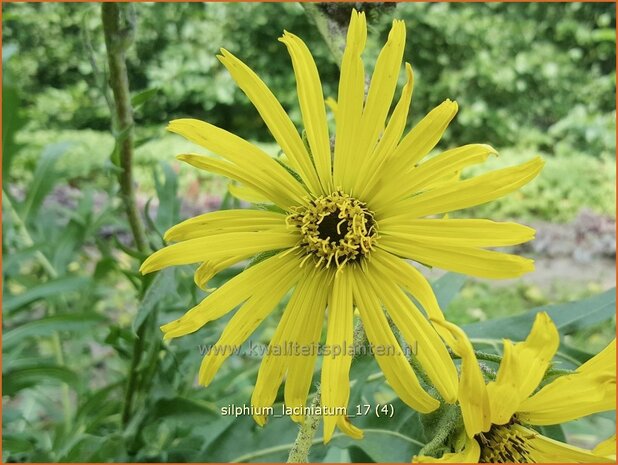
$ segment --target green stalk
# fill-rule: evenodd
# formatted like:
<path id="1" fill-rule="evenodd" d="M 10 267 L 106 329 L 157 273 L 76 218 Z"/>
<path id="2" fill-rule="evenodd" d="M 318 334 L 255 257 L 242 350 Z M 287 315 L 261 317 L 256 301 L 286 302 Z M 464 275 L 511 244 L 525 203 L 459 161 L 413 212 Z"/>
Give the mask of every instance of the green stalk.
<path id="1" fill-rule="evenodd" d="M 102 3 L 101 15 L 107 53 L 109 72 L 109 82 L 114 98 L 114 112 L 112 117 L 121 171 L 119 175 L 120 192 L 136 247 L 140 252 L 147 253 L 149 249 L 142 220 L 136 205 L 132 165 L 134 150 L 134 136 L 133 131 L 134 123 L 126 61 L 126 52 L 133 42 L 135 33 L 135 22 L 131 5 L 115 3 Z M 137 369 L 141 361 L 147 329 L 156 318 L 156 313 L 152 312 L 144 323 L 138 328 L 133 348 L 132 359 L 129 371 L 121 422 L 126 426 L 132 417 L 139 384 L 139 375 Z M 151 280 L 143 280 L 141 294 L 143 296 Z"/>
<path id="2" fill-rule="evenodd" d="M 304 422 L 300 427 L 297 437 L 290 451 L 287 463 L 307 463 L 311 446 L 317 442 L 314 439 L 322 415 L 307 415 Z M 362 325 L 359 321 L 354 329 L 353 338 L 353 346 L 355 349 L 355 354 L 360 352 L 358 348 L 364 344 L 365 340 L 365 335 Z M 320 405 L 321 399 L 321 391 L 319 385 L 311 404 L 311 411 L 316 411 Z"/>
<path id="3" fill-rule="evenodd" d="M 113 92 L 115 113 L 114 118 L 114 130 L 120 157 L 119 158 L 121 170 L 119 177 L 122 198 L 137 249 L 146 253 L 148 249 L 143 223 L 136 205 L 132 167 L 134 134 L 133 130 L 134 124 L 126 62 L 126 51 L 133 42 L 135 31 L 134 21 L 130 14 L 129 5 L 114 3 L 102 3 L 102 18 L 109 68 L 109 84 Z"/>
<path id="4" fill-rule="evenodd" d="M 314 439 L 321 417 L 320 415 L 307 415 L 299 430 L 296 440 L 290 451 L 287 463 L 307 463 L 310 449 L 314 442 Z M 311 409 L 314 410 L 318 408 L 320 404 L 320 387 L 318 387 L 315 395 L 311 404 Z"/>
<path id="5" fill-rule="evenodd" d="M 449 437 L 454 430 L 459 427 L 459 410 L 455 405 L 447 407 L 439 420 L 434 431 L 434 437 L 426 444 L 421 449 L 418 454 L 420 456 L 439 456 L 439 452 L 443 449 Z"/>

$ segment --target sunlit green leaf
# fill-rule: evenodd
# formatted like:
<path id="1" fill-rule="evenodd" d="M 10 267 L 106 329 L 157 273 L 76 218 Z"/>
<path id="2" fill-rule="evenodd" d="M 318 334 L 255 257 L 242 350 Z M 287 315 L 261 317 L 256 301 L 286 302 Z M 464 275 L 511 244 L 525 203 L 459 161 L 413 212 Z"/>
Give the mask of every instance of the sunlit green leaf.
<path id="1" fill-rule="evenodd" d="M 90 278 L 82 276 L 65 276 L 29 288 L 19 294 L 5 296 L 3 300 L 3 310 L 8 314 L 12 313 L 37 300 L 44 299 L 60 294 L 72 292 L 82 289 L 91 282 Z"/>
<path id="2" fill-rule="evenodd" d="M 106 321 L 106 317 L 93 312 L 85 313 L 60 314 L 46 317 L 28 322 L 5 332 L 3 336 L 3 346 L 6 347 L 16 344 L 28 337 L 50 336 L 54 331 L 66 331 L 70 332 L 81 331 Z"/>
<path id="3" fill-rule="evenodd" d="M 19 391 L 26 388 L 40 383 L 55 382 L 61 382 L 73 386 L 77 386 L 81 381 L 80 376 L 72 370 L 66 367 L 55 365 L 46 365 L 40 364 L 39 366 L 27 367 L 11 370 L 3 373 L 3 391 L 5 395 L 13 395 Z"/>

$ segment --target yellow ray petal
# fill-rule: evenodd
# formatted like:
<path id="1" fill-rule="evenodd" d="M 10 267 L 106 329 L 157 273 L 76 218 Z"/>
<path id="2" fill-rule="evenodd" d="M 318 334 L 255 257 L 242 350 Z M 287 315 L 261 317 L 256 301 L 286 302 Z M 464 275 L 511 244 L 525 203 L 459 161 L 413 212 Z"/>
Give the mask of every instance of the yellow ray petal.
<path id="1" fill-rule="evenodd" d="M 576 371 L 579 373 L 586 374 L 602 373 L 607 374 L 615 373 L 616 369 L 616 339 L 614 338 L 603 350 L 580 366 Z"/>
<path id="2" fill-rule="evenodd" d="M 420 217 L 445 213 L 482 204 L 494 200 L 518 189 L 536 177 L 542 169 L 544 163 L 541 158 L 537 157 L 525 163 L 515 166 L 493 171 L 470 179 L 447 185 L 443 187 L 421 193 L 411 198 L 396 202 L 382 209 L 375 208 L 376 214 L 382 217 L 399 216 Z"/>
<path id="3" fill-rule="evenodd" d="M 385 122 L 395 91 L 402 60 L 406 34 L 404 22 L 399 20 L 394 20 L 386 43 L 378 56 L 368 92 L 365 106 L 362 115 L 354 151 L 355 165 L 360 167 L 351 193 L 357 193 L 357 188 L 363 185 L 367 175 L 369 175 L 367 159 L 375 147 L 380 135 L 384 130 Z"/>
<path id="4" fill-rule="evenodd" d="M 615 410 L 616 406 L 616 349 L 614 340 L 606 348 L 579 368 L 572 374 L 558 377 L 520 405 L 517 415 L 523 421 L 537 425 L 558 424 L 592 414 L 604 411 Z"/>
<path id="5" fill-rule="evenodd" d="M 355 439 L 363 439 L 363 431 L 352 424 L 347 417 L 339 416 L 337 419 L 337 425 L 340 430 L 345 434 Z"/>
<path id="6" fill-rule="evenodd" d="M 221 271 L 243 260 L 244 256 L 235 256 L 228 258 L 224 258 L 203 262 L 197 269 L 194 274 L 194 282 L 200 289 L 205 290 L 207 289 L 207 284 L 211 278 Z"/>
<path id="7" fill-rule="evenodd" d="M 320 187 L 317 175 L 308 153 L 296 128 L 283 108 L 271 91 L 255 73 L 239 59 L 225 49 L 221 49 L 221 53 L 218 57 L 241 89 L 255 106 L 271 133 L 290 161 L 292 168 L 296 170 L 312 192 L 319 192 Z"/>
<path id="8" fill-rule="evenodd" d="M 434 293 L 429 283 L 423 275 L 412 265 L 384 250 L 377 249 L 372 252 L 372 258 L 373 264 L 379 271 L 381 275 L 387 277 L 394 283 L 398 284 L 403 289 L 421 306 L 428 318 L 432 321 L 441 321 L 445 320 Z M 442 326 L 434 325 L 435 329 L 442 338 L 451 346 L 454 342 L 451 332 Z"/>
<path id="9" fill-rule="evenodd" d="M 393 389 L 402 400 L 412 408 L 422 413 L 427 413 L 433 411 L 439 406 L 439 402 L 424 391 L 403 352 L 389 325 L 383 310 L 372 289 L 366 287 L 369 279 L 359 270 L 355 268 L 353 278 L 354 300 L 358 307 L 367 337 L 374 349 L 374 355 L 387 380 Z"/>
<path id="10" fill-rule="evenodd" d="M 513 358 L 517 363 L 509 365 L 503 361 L 498 371 L 496 380 L 499 384 L 503 378 L 514 378 L 517 384 L 519 397 L 517 403 L 527 399 L 538 386 L 550 365 L 552 359 L 558 349 L 560 339 L 558 330 L 546 312 L 541 312 L 536 315 L 531 331 L 524 342 L 516 343 L 513 347 Z"/>
<path id="11" fill-rule="evenodd" d="M 372 208 L 380 210 L 396 201 L 409 197 L 425 190 L 434 189 L 449 182 L 459 181 L 459 175 L 464 168 L 484 162 L 489 156 L 498 154 L 491 146 L 483 144 L 470 144 L 445 151 L 416 166 L 412 171 L 402 170 L 395 172 L 391 170 L 381 170 L 376 175 L 376 179 L 371 191 L 371 200 Z"/>
<path id="12" fill-rule="evenodd" d="M 376 266 L 371 272 L 375 284 L 374 289 L 378 297 L 384 304 L 395 325 L 399 329 L 426 373 L 446 403 L 455 403 L 457 399 L 458 380 L 456 368 L 444 344 L 430 323 L 399 287 L 379 272 L 379 266 Z"/>
<path id="13" fill-rule="evenodd" d="M 331 168 L 330 142 L 323 94 L 319 74 L 311 53 L 303 41 L 297 36 L 286 31 L 280 41 L 286 45 L 291 57 L 296 78 L 298 95 L 301 112 L 311 152 L 322 187 L 322 192 L 326 194 L 333 191 Z"/>
<path id="14" fill-rule="evenodd" d="M 438 305 L 437 300 L 430 285 L 424 276 L 415 268 L 412 265 L 384 250 L 377 249 L 371 253 L 374 264 L 382 276 L 386 276 L 393 282 L 403 287 L 422 307 L 428 317 L 433 320 L 443 320 L 444 316 Z M 446 335 L 450 334 L 447 330 Z"/>
<path id="15" fill-rule="evenodd" d="M 466 167 L 484 162 L 491 155 L 497 155 L 497 153 L 491 146 L 483 144 L 471 144 L 448 150 L 416 166 L 412 171 L 402 170 L 396 173 L 389 173 L 390 178 L 382 176 L 372 191 L 372 203 L 377 209 L 379 205 L 387 205 L 394 201 L 411 196 L 424 190 L 437 188 L 440 180 L 445 179 L 452 181 L 459 181 L 459 173 Z"/>
<path id="16" fill-rule="evenodd" d="M 297 272 L 301 275 L 300 280 L 293 292 L 275 332 L 269 344 L 267 352 L 263 359 L 259 369 L 256 384 L 252 394 L 251 403 L 256 410 L 255 421 L 262 426 L 266 423 L 266 416 L 261 414 L 274 403 L 279 387 L 289 366 L 290 349 L 298 342 L 302 329 L 301 324 L 305 312 L 309 310 L 311 303 L 311 293 L 315 288 L 315 268 L 299 268 Z"/>
<path id="17" fill-rule="evenodd" d="M 285 405 L 293 409 L 305 407 L 311 385 L 317 353 L 317 347 L 319 343 L 323 325 L 327 299 L 332 283 L 333 272 L 324 272 L 320 269 L 312 282 L 312 286 L 306 295 L 307 301 L 302 303 L 302 313 L 298 323 L 299 331 L 295 340 L 298 344 L 298 350 L 294 350 L 288 360 L 288 369 L 284 393 Z M 291 419 L 296 422 L 304 422 L 304 414 L 292 414 Z"/>
<path id="18" fill-rule="evenodd" d="M 396 173 L 402 170 L 410 171 L 416 164 L 434 148 L 441 138 L 448 125 L 458 111 L 458 107 L 457 103 L 447 99 L 427 114 L 401 141 L 389 159 L 387 170 L 391 173 Z"/>
<path id="19" fill-rule="evenodd" d="M 271 203 L 272 201 L 258 192 L 251 188 L 241 184 L 230 183 L 227 187 L 230 194 L 237 199 L 256 204 L 259 203 Z"/>
<path id="20" fill-rule="evenodd" d="M 205 122 L 193 119 L 178 119 L 170 122 L 167 129 L 186 138 L 191 141 L 200 145 L 229 161 L 237 165 L 244 170 L 263 172 L 266 178 L 271 180 L 271 184 L 262 186 L 267 193 L 271 192 L 277 197 L 285 197 L 290 205 L 296 204 L 303 199 L 306 193 L 302 186 L 297 182 L 295 178 L 265 152 L 243 139 L 229 132 Z"/>
<path id="21" fill-rule="evenodd" d="M 499 425 L 503 425 L 508 423 L 519 406 L 518 379 L 512 374 L 519 371 L 517 367 L 520 361 L 514 357 L 513 345 L 511 341 L 507 340 L 503 340 L 503 353 L 499 371 L 496 381 L 492 381 L 488 383 L 487 388 L 491 414 L 491 423 Z"/>
<path id="22" fill-rule="evenodd" d="M 280 253 L 253 266 L 231 279 L 178 319 L 161 326 L 165 340 L 189 334 L 199 329 L 208 322 L 219 318 L 250 297 L 257 291 L 265 280 L 276 279 L 281 279 L 289 273 L 296 273 L 299 265 L 298 258 L 284 253 Z"/>
<path id="23" fill-rule="evenodd" d="M 352 354 L 350 349 L 353 345 L 353 306 L 352 285 L 349 271 L 345 269 L 336 274 L 329 299 L 326 345 L 330 352 L 324 355 L 321 376 L 321 397 L 322 405 L 329 411 L 336 408 L 347 407 L 350 391 L 349 372 L 352 360 Z M 324 415 L 324 443 L 330 441 L 339 418 L 335 415 Z"/>
<path id="24" fill-rule="evenodd" d="M 472 346 L 465 333 L 460 328 L 445 320 L 433 322 L 438 326 L 443 327 L 451 333 L 451 348 L 462 360 L 458 397 L 466 432 L 469 438 L 473 438 L 477 433 L 489 431 L 491 424 L 491 412 L 486 385 Z"/>
<path id="25" fill-rule="evenodd" d="M 371 198 L 373 204 L 376 194 L 373 188 L 382 178 L 382 167 L 400 140 L 406 125 L 408 113 L 413 92 L 414 78 L 412 68 L 410 64 L 406 62 L 405 71 L 406 69 L 407 82 L 402 90 L 400 98 L 392 114 L 388 124 L 373 153 L 364 161 L 366 167 L 363 171 L 358 173 L 356 188 L 359 198 Z M 371 192 L 371 195 L 366 195 Z"/>
<path id="26" fill-rule="evenodd" d="M 470 144 L 448 150 L 422 163 L 414 168 L 408 175 L 411 187 L 415 190 L 420 191 L 436 179 L 445 176 L 458 172 L 467 167 L 484 162 L 490 156 L 497 156 L 497 151 L 491 146 L 484 144 Z"/>
<path id="27" fill-rule="evenodd" d="M 285 215 L 275 212 L 260 210 L 250 210 L 224 210 L 207 213 L 190 218 L 170 228 L 165 234 L 164 239 L 167 241 L 180 241 L 202 237 L 233 232 L 255 232 L 273 229 L 280 229 L 281 225 L 285 224 Z"/>
<path id="28" fill-rule="evenodd" d="M 616 461 L 614 459 L 596 455 L 590 451 L 557 441 L 541 435 L 535 431 L 520 425 L 514 425 L 512 428 L 522 435 L 527 436 L 525 447 L 531 460 L 537 463 L 612 463 Z"/>
<path id="29" fill-rule="evenodd" d="M 446 246 L 446 245 L 435 246 L 428 242 L 418 241 L 412 241 L 411 239 L 385 235 L 380 240 L 379 246 L 383 249 L 404 258 L 412 259 L 421 263 L 460 273 L 479 277 L 500 279 L 517 277 L 534 270 L 534 261 L 515 255 L 469 247 Z"/>
<path id="30" fill-rule="evenodd" d="M 535 321 L 529 335 L 525 341 L 513 345 L 511 341 L 505 340 L 503 356 L 495 381 L 488 383 L 487 388 L 491 412 L 491 420 L 493 424 L 502 425 L 508 423 L 523 401 L 527 398 L 540 383 L 559 345 L 559 334 L 554 324 L 545 312 L 541 312 L 536 315 Z"/>
<path id="31" fill-rule="evenodd" d="M 297 236 L 283 226 L 277 230 L 257 232 L 242 232 L 222 234 L 191 239 L 162 248 L 151 255 L 144 261 L 140 268 L 140 273 L 145 274 L 160 270 L 169 266 L 182 265 L 237 256 L 248 258 L 260 252 L 293 247 L 298 240 Z"/>
<path id="32" fill-rule="evenodd" d="M 347 34 L 346 46 L 342 60 L 337 103 L 335 150 L 334 161 L 334 184 L 349 192 L 354 174 L 353 166 L 354 152 L 359 131 L 363 106 L 365 86 L 364 69 L 361 55 L 365 47 L 367 33 L 365 15 L 363 11 L 359 13 L 353 10 Z"/>
<path id="33" fill-rule="evenodd" d="M 290 205 L 306 204 L 305 200 L 300 202 L 292 203 L 288 198 L 288 194 L 278 194 L 282 187 L 276 187 L 266 174 L 260 171 L 243 169 L 232 163 L 222 160 L 215 159 L 211 157 L 191 153 L 178 155 L 176 158 L 189 164 L 199 169 L 224 176 L 228 178 L 239 182 L 252 189 L 260 195 L 269 199 L 282 209 L 287 210 Z"/>
<path id="34" fill-rule="evenodd" d="M 272 275 L 266 278 L 261 287 L 261 292 L 254 295 L 245 302 L 229 321 L 217 342 L 209 351 L 202 361 L 199 374 L 199 383 L 205 386 L 209 384 L 224 361 L 238 349 L 270 313 L 299 278 L 299 273 L 289 273 L 284 276 Z"/>
<path id="35" fill-rule="evenodd" d="M 428 219 L 388 218 L 380 222 L 380 234 L 384 236 L 391 236 L 420 243 L 426 243 L 435 246 L 489 247 L 517 245 L 534 239 L 535 230 L 529 227 L 520 224 L 508 222 L 497 222 L 481 219 Z"/>
<path id="36" fill-rule="evenodd" d="M 472 438 L 467 438 L 464 447 L 461 451 L 453 453 L 445 453 L 442 457 L 438 458 L 427 456 L 415 456 L 412 463 L 478 463 L 480 458 L 480 447 L 477 441 Z"/>

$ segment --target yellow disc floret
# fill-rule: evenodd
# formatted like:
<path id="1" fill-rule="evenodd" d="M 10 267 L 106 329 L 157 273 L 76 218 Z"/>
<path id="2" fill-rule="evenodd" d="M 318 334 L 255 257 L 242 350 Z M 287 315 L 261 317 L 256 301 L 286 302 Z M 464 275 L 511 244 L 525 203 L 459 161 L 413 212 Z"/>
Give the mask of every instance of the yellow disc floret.
<path id="1" fill-rule="evenodd" d="M 532 438 L 515 428 L 508 425 L 492 425 L 491 429 L 487 432 L 478 434 L 476 437 L 481 447 L 480 463 L 527 463 L 534 462 L 530 456 L 528 440 Z"/>
<path id="2" fill-rule="evenodd" d="M 373 214 L 364 203 L 340 191 L 318 197 L 310 201 L 309 206 L 293 207 L 286 220 L 288 225 L 298 228 L 301 234 L 299 246 L 307 255 L 306 260 L 313 256 L 316 260 L 316 267 L 323 265 L 328 268 L 332 263 L 338 268 L 343 267 L 346 263 L 355 262 L 368 255 L 378 239 L 377 229 Z"/>

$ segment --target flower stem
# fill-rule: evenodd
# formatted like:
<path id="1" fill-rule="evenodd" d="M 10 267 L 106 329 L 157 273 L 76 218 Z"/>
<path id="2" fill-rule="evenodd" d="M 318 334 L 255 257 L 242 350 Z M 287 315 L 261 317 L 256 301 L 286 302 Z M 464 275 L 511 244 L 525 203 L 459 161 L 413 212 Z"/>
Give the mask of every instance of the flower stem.
<path id="1" fill-rule="evenodd" d="M 130 5 L 115 3 L 102 3 L 102 20 L 108 59 L 109 73 L 109 84 L 113 92 L 115 113 L 113 116 L 116 145 L 119 152 L 119 161 L 121 169 L 119 180 L 122 198 L 136 247 L 140 252 L 146 252 L 148 248 L 143 224 L 136 205 L 133 181 L 132 163 L 133 153 L 133 130 L 134 124 L 126 62 L 126 51 L 132 44 L 135 32 L 135 24 L 131 14 Z"/>
<path id="2" fill-rule="evenodd" d="M 454 430 L 459 427 L 460 422 L 459 421 L 460 412 L 457 406 L 452 405 L 447 407 L 440 418 L 435 428 L 433 438 L 421 448 L 418 454 L 420 456 L 439 456 L 440 450 L 444 448 L 446 441 Z"/>
<path id="3" fill-rule="evenodd" d="M 320 415 L 308 415 L 300 428 L 295 442 L 289 453 L 287 463 L 307 463 L 310 449 L 313 444 L 314 437 L 318 428 L 321 417 Z M 315 395 L 311 404 L 311 410 L 314 411 L 320 406 L 320 387 L 318 386 Z"/>
<path id="4" fill-rule="evenodd" d="M 109 72 L 109 85 L 112 90 L 114 101 L 112 116 L 114 133 L 118 155 L 117 160 L 120 166 L 119 182 L 121 195 L 136 248 L 146 254 L 149 249 L 142 220 L 136 205 L 132 166 L 133 152 L 133 132 L 134 124 L 126 60 L 126 51 L 133 43 L 135 32 L 135 20 L 132 5 L 115 3 L 102 3 L 101 15 L 107 53 Z M 122 423 L 126 426 L 129 422 L 133 413 L 134 400 L 137 396 L 139 377 L 138 367 L 141 361 L 147 329 L 156 317 L 156 312 L 152 312 L 144 323 L 137 329 L 128 378 L 122 415 Z M 143 295 L 150 281 L 142 280 L 141 294 Z"/>
<path id="5" fill-rule="evenodd" d="M 311 446 L 317 442 L 314 439 L 322 415 L 311 414 L 307 416 L 304 422 L 300 427 L 297 437 L 290 451 L 288 458 L 287 463 L 307 463 Z M 353 340 L 354 354 L 362 352 L 356 349 L 365 342 L 365 334 L 362 325 L 359 320 L 355 326 Z M 321 393 L 320 386 L 318 386 L 311 405 L 311 411 L 316 411 L 320 405 L 321 397 Z"/>

